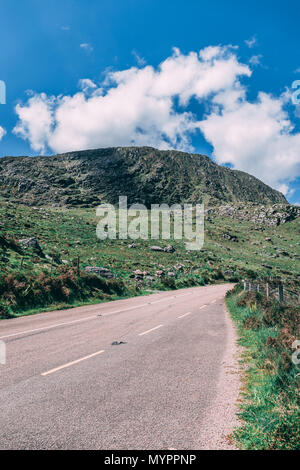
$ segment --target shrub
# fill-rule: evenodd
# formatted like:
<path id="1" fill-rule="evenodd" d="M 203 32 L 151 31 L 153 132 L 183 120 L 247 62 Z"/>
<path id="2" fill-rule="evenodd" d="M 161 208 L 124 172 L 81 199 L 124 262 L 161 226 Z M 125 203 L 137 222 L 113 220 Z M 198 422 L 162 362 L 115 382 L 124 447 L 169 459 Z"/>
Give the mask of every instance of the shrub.
<path id="1" fill-rule="evenodd" d="M 107 280 L 95 275 L 83 272 L 78 275 L 75 269 L 71 268 L 61 267 L 57 273 L 53 274 L 46 272 L 41 272 L 37 276 L 27 275 L 17 272 L 13 272 L 5 276 L 0 276 L 0 301 L 5 304 L 14 311 L 22 311 L 23 309 L 45 307 L 58 302 L 64 302 L 69 303 L 78 300 L 86 300 L 94 297 L 98 299 L 108 295 L 122 295 L 126 293 L 126 287 L 122 280 L 112 279 Z M 4 309 L 1 318 L 9 314 Z"/>

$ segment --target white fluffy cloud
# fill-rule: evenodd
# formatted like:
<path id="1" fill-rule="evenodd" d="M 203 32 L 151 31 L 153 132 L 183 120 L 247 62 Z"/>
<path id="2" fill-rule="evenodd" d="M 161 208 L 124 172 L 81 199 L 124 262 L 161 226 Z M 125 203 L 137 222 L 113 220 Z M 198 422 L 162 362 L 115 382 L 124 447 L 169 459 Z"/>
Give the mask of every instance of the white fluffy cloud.
<path id="1" fill-rule="evenodd" d="M 46 94 L 42 93 L 42 94 L 31 96 L 28 101 L 26 107 L 19 104 L 15 107 L 19 118 L 19 121 L 14 129 L 14 133 L 25 139 L 29 139 L 31 147 L 37 152 L 46 150 L 47 143 L 51 137 L 52 133 L 52 127 L 54 123 L 53 112 L 54 98 L 48 98 Z"/>
<path id="2" fill-rule="evenodd" d="M 288 182 L 300 174 L 300 133 L 293 133 L 293 126 L 284 107 L 286 100 L 286 95 L 275 98 L 265 93 L 260 93 L 255 102 L 249 102 L 243 97 L 229 103 L 224 101 L 221 96 L 215 96 L 214 100 L 216 104 L 214 108 L 200 124 L 200 128 L 206 139 L 213 145 L 215 158 L 218 163 L 230 163 L 236 168 L 250 173 L 286 194 L 290 192 Z"/>
<path id="3" fill-rule="evenodd" d="M 6 133 L 6 130 L 2 127 L 0 125 L 0 142 Z"/>
<path id="4" fill-rule="evenodd" d="M 189 144 L 190 136 L 198 127 L 196 117 L 184 109 L 192 97 L 203 99 L 220 90 L 234 87 L 239 76 L 252 74 L 247 65 L 240 64 L 231 47 L 209 47 L 198 53 L 192 52 L 187 55 L 182 55 L 178 49 L 174 49 L 173 55 L 160 64 L 157 70 L 150 66 L 140 68 L 135 67 L 122 71 L 108 73 L 103 84 L 98 87 L 89 79 L 80 80 L 81 91 L 71 96 L 50 97 L 42 93 L 31 96 L 26 104 L 17 105 L 16 110 L 19 120 L 14 130 L 16 134 L 28 140 L 34 150 L 43 152 L 48 148 L 57 152 L 118 145 L 151 145 L 161 148 L 173 147 L 183 149 L 191 148 Z M 175 111 L 175 97 L 180 102 L 180 110 Z"/>
<path id="5" fill-rule="evenodd" d="M 199 130 L 213 147 L 213 156 L 218 163 L 231 163 L 234 167 L 248 172 L 286 193 L 290 191 L 289 182 L 300 175 L 300 134 L 295 133 L 286 109 L 287 93 L 277 97 L 261 92 L 255 101 L 247 101 L 247 87 L 241 82 L 242 77 L 250 78 L 252 73 L 248 65 L 239 62 L 235 47 L 210 46 L 200 51 L 183 54 L 177 49 L 156 68 L 148 66 L 133 67 L 122 71 L 108 72 L 103 82 L 99 85 L 86 77 L 79 82 L 80 91 L 70 96 L 48 96 L 44 93 L 31 95 L 25 104 L 17 104 L 16 111 L 19 119 L 13 132 L 27 140 L 36 152 L 54 151 L 58 152 L 110 146 L 147 145 L 162 149 L 173 148 L 192 151 L 191 136 Z M 189 112 L 189 104 L 193 98 L 205 105 L 206 115 L 198 116 Z M 250 45 L 256 44 L 252 38 Z"/>

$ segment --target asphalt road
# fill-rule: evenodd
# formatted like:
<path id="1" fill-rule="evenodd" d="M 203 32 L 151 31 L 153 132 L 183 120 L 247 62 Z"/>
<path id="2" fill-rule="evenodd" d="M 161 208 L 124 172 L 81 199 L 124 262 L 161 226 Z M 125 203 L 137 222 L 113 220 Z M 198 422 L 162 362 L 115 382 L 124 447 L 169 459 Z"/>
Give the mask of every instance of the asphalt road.
<path id="1" fill-rule="evenodd" d="M 219 384 L 224 353 L 232 340 L 228 330 L 228 321 L 224 307 L 224 295 L 231 286 L 227 284 L 187 289 L 60 311 L 46 313 L 0 322 L 0 339 L 6 343 L 6 365 L 0 365 L 0 449 L 197 449 L 206 447 L 207 433 L 219 433 L 223 430 L 212 420 L 207 422 L 207 410 L 213 411 L 215 402 L 220 400 Z M 124 342 L 113 346 L 113 342 Z"/>

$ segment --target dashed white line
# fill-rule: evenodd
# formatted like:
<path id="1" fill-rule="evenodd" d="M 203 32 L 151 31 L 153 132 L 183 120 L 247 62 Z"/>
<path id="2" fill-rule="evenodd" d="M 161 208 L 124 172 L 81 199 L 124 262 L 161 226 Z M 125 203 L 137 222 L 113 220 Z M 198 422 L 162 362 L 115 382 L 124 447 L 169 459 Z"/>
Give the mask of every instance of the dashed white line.
<path id="1" fill-rule="evenodd" d="M 68 363 L 66 364 L 50 370 L 41 374 L 42 376 L 46 376 L 53 373 L 65 368 L 72 366 L 78 363 L 96 356 L 101 354 L 105 351 L 104 350 L 100 350 L 100 351 L 94 353 L 79 359 Z"/>
<path id="2" fill-rule="evenodd" d="M 138 335 L 141 336 L 142 336 L 147 334 L 157 329 L 162 327 L 164 325 L 160 324 L 162 325 L 159 325 L 153 328 L 143 332 Z"/>
<path id="3" fill-rule="evenodd" d="M 191 314 L 193 312 L 188 312 L 180 316 L 178 316 L 179 320 L 181 318 L 183 318 Z"/>
<path id="4" fill-rule="evenodd" d="M 129 307 L 125 309 L 116 310 L 111 312 L 107 312 L 107 316 L 111 314 L 120 313 L 124 312 L 125 311 L 133 310 L 138 308 L 143 307 L 148 305 L 148 303 L 144 303 L 134 307 Z M 105 315 L 105 312 L 102 314 Z"/>
<path id="5" fill-rule="evenodd" d="M 163 301 L 170 300 L 172 299 L 170 298 L 163 298 L 165 299 L 161 299 L 156 301 L 150 302 L 150 305 L 158 303 Z"/>
<path id="6" fill-rule="evenodd" d="M 212 304 L 216 303 L 216 299 L 212 301 L 211 304 Z"/>
<path id="7" fill-rule="evenodd" d="M 0 339 L 11 338 L 9 337 L 20 336 L 26 334 L 35 332 L 42 331 L 58 327 L 63 326 L 69 325 L 97 318 L 97 314 L 92 316 L 86 317 L 82 319 L 75 320 L 68 322 L 64 322 L 44 327 L 27 330 L 3 336 L 0 337 Z M 139 305 L 130 307 L 109 312 L 103 312 L 103 316 L 108 316 L 112 314 L 120 313 L 140 308 L 149 305 L 149 303 L 144 303 Z M 150 304 L 154 304 L 162 301 L 171 300 L 171 297 L 167 297 L 158 301 L 150 302 Z M 177 296 L 175 297 L 183 297 L 191 294 L 190 293 Z"/>
<path id="8" fill-rule="evenodd" d="M 174 298 L 183 297 L 188 295 L 192 295 L 189 293 L 186 294 L 176 295 L 172 297 L 168 297 L 161 299 L 160 299 L 156 301 L 150 302 L 150 304 L 154 304 L 164 301 L 168 300 L 171 301 L 173 297 Z"/>
<path id="9" fill-rule="evenodd" d="M 200 307 L 200 309 L 202 309 L 206 307 L 208 305 L 206 304 Z"/>
<path id="10" fill-rule="evenodd" d="M 59 323 L 45 327 L 28 330 L 23 331 L 15 333 L 0 337 L 0 339 L 8 338 L 11 337 L 25 334 L 40 331 L 50 329 L 61 326 L 82 322 L 90 319 L 94 319 L 98 317 L 94 316 L 91 316 L 89 317 L 85 317 L 85 318 L 72 321 L 68 322 Z"/>

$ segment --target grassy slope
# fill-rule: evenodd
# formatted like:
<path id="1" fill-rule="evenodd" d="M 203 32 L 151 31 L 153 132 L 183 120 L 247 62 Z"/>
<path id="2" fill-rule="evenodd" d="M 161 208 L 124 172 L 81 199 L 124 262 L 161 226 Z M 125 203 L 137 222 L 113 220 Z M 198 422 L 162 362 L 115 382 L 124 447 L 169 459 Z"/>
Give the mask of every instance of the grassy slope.
<path id="1" fill-rule="evenodd" d="M 205 224 L 205 245 L 202 251 L 186 252 L 183 241 L 170 241 L 176 248 L 176 254 L 150 252 L 149 246 L 154 244 L 164 246 L 169 242 L 138 240 L 136 249 L 129 249 L 127 240 L 112 240 L 101 241 L 96 238 L 96 226 L 97 222 L 95 209 L 81 209 L 33 208 L 0 201 L 0 233 L 17 240 L 33 236 L 37 238 L 46 258 L 31 249 L 19 250 L 18 245 L 11 242 L 9 246 L 0 245 L 0 270 L 1 274 L 0 297 L 0 305 L 5 305 L 13 315 L 51 307 L 105 300 L 119 296 L 135 295 L 144 292 L 147 288 L 156 289 L 174 288 L 226 280 L 236 280 L 249 276 L 277 274 L 286 279 L 294 279 L 300 272 L 300 260 L 294 257 L 299 251 L 300 234 L 299 229 L 299 219 L 276 228 L 266 228 L 264 232 L 255 230 L 250 222 L 237 222 L 231 219 L 214 218 Z M 93 281 L 86 275 L 77 276 L 72 266 L 76 256 L 80 256 L 81 267 L 92 265 L 110 268 L 116 277 L 114 284 L 110 281 L 109 286 Z M 157 270 L 163 269 L 176 272 L 176 280 L 166 277 L 162 279 L 156 278 L 150 285 L 144 284 L 138 285 L 130 276 L 135 269 L 149 272 L 150 276 L 154 277 Z M 227 232 L 238 237 L 238 243 L 226 240 L 221 235 Z M 276 252 L 276 248 L 289 253 L 290 257 L 282 255 L 276 258 L 269 257 Z M 39 279 L 44 286 L 46 292 L 38 292 L 39 296 L 34 295 Z M 182 270 L 176 271 L 173 267 L 178 263 L 183 265 Z M 272 270 L 262 267 L 262 263 L 273 266 Z M 23 269 L 20 273 L 20 264 L 24 255 Z M 272 243 L 265 241 L 266 237 L 272 237 Z M 53 280 L 59 278 L 59 286 Z M 55 294 L 55 289 L 59 289 L 59 295 Z M 23 301 L 27 295 L 27 302 Z"/>
<path id="2" fill-rule="evenodd" d="M 294 365 L 291 359 L 293 351 L 291 347 L 294 341 L 300 337 L 300 307 L 286 307 L 280 306 L 276 303 L 267 302 L 258 294 L 242 293 L 237 287 L 234 293 L 227 296 L 227 305 L 237 326 L 241 344 L 244 348 L 243 358 L 244 368 L 244 382 L 243 399 L 240 405 L 242 424 L 234 433 L 237 444 L 243 449 L 267 450 L 278 449 L 286 449 L 293 450 L 300 449 L 300 385 L 299 366 Z"/>

